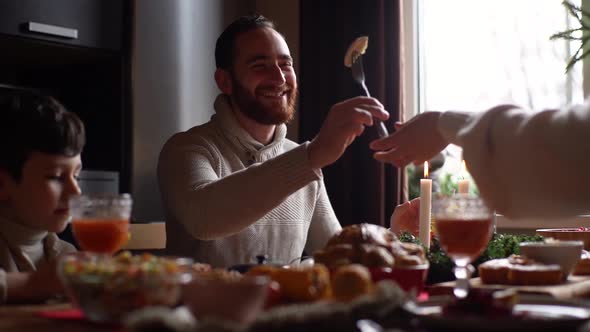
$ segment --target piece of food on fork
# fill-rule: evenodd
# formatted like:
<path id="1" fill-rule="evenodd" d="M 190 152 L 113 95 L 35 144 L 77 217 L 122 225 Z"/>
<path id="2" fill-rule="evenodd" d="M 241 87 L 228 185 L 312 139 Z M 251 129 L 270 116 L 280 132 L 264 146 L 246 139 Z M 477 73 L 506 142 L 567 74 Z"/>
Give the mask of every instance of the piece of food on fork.
<path id="1" fill-rule="evenodd" d="M 368 36 L 362 36 L 355 39 L 349 47 L 345 55 L 344 64 L 351 69 L 353 79 L 361 86 L 364 92 L 365 96 L 369 97 L 371 96 L 365 82 L 365 77 L 362 59 L 362 56 L 366 51 L 368 44 Z M 375 120 L 375 125 L 379 137 L 383 138 L 389 135 L 389 133 L 383 122 L 379 120 Z"/>
<path id="2" fill-rule="evenodd" d="M 351 67 L 353 63 L 358 57 L 360 55 L 364 54 L 368 46 L 368 36 L 362 36 L 355 39 L 350 45 L 345 55 L 344 60 L 344 65 L 349 68 Z"/>

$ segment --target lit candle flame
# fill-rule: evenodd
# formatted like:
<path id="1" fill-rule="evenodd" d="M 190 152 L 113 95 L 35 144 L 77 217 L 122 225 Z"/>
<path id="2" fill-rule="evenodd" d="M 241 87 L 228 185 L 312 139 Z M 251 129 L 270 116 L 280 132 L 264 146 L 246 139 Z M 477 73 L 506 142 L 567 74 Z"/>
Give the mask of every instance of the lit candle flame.
<path id="1" fill-rule="evenodd" d="M 428 178 L 429 172 L 429 166 L 427 161 L 425 161 L 424 164 L 424 178 Z"/>
<path id="2" fill-rule="evenodd" d="M 461 170 L 463 177 L 466 174 L 467 170 L 466 164 L 465 160 L 462 160 L 462 165 Z"/>

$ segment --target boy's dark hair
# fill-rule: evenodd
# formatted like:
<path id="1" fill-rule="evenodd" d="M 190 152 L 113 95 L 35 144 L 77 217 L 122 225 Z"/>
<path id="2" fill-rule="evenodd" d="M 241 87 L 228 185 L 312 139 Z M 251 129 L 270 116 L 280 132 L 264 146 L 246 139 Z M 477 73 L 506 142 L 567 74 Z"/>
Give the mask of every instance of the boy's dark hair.
<path id="1" fill-rule="evenodd" d="M 252 15 L 242 16 L 229 25 L 222 33 L 216 41 L 215 54 L 216 68 L 229 69 L 232 65 L 235 53 L 235 40 L 239 34 L 258 28 L 268 28 L 276 30 L 273 22 L 259 14 L 254 14 Z"/>
<path id="2" fill-rule="evenodd" d="M 21 179 L 23 167 L 32 152 L 40 152 L 71 157 L 75 156 L 81 153 L 85 143 L 85 131 L 83 123 L 76 114 L 68 111 L 54 98 L 41 94 L 33 90 L 4 87 L 0 87 L 0 169 L 4 170 L 17 181 Z"/>

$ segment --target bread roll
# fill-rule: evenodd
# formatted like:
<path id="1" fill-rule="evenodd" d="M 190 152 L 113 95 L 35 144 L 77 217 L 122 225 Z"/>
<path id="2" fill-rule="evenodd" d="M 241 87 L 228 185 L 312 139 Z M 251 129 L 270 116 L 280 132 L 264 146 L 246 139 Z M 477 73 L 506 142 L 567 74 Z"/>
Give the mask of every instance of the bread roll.
<path id="1" fill-rule="evenodd" d="M 325 265 L 318 264 L 308 267 L 296 267 L 276 269 L 272 274 L 271 278 L 279 283 L 283 295 L 289 300 L 295 302 L 304 302 L 313 301 L 329 297 L 331 293 L 330 274 Z"/>
<path id="2" fill-rule="evenodd" d="M 371 274 L 367 268 L 359 264 L 352 264 L 338 268 L 333 274 L 331 279 L 332 285 L 332 292 L 334 300 L 343 301 L 349 301 L 359 296 L 370 293 L 372 289 Z"/>
<path id="3" fill-rule="evenodd" d="M 510 267 L 510 264 L 507 259 L 494 259 L 481 264 L 478 267 L 479 276 L 482 283 L 487 284 L 508 284 L 508 271 Z"/>

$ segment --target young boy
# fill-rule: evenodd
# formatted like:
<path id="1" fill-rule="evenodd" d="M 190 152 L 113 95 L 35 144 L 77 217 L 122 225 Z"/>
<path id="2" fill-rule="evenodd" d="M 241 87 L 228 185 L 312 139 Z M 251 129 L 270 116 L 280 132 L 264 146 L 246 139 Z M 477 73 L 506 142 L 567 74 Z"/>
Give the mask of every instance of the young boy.
<path id="1" fill-rule="evenodd" d="M 83 123 L 74 113 L 69 112 L 54 99 L 29 90 L 5 88 L 0 88 L 0 302 L 25 302 L 40 301 L 60 292 L 62 288 L 56 274 L 56 256 L 76 250 L 73 246 L 57 238 L 56 234 L 64 230 L 70 217 L 68 203 L 72 196 L 80 194 L 77 178 L 81 168 L 80 154 L 85 143 L 85 133 Z"/>

